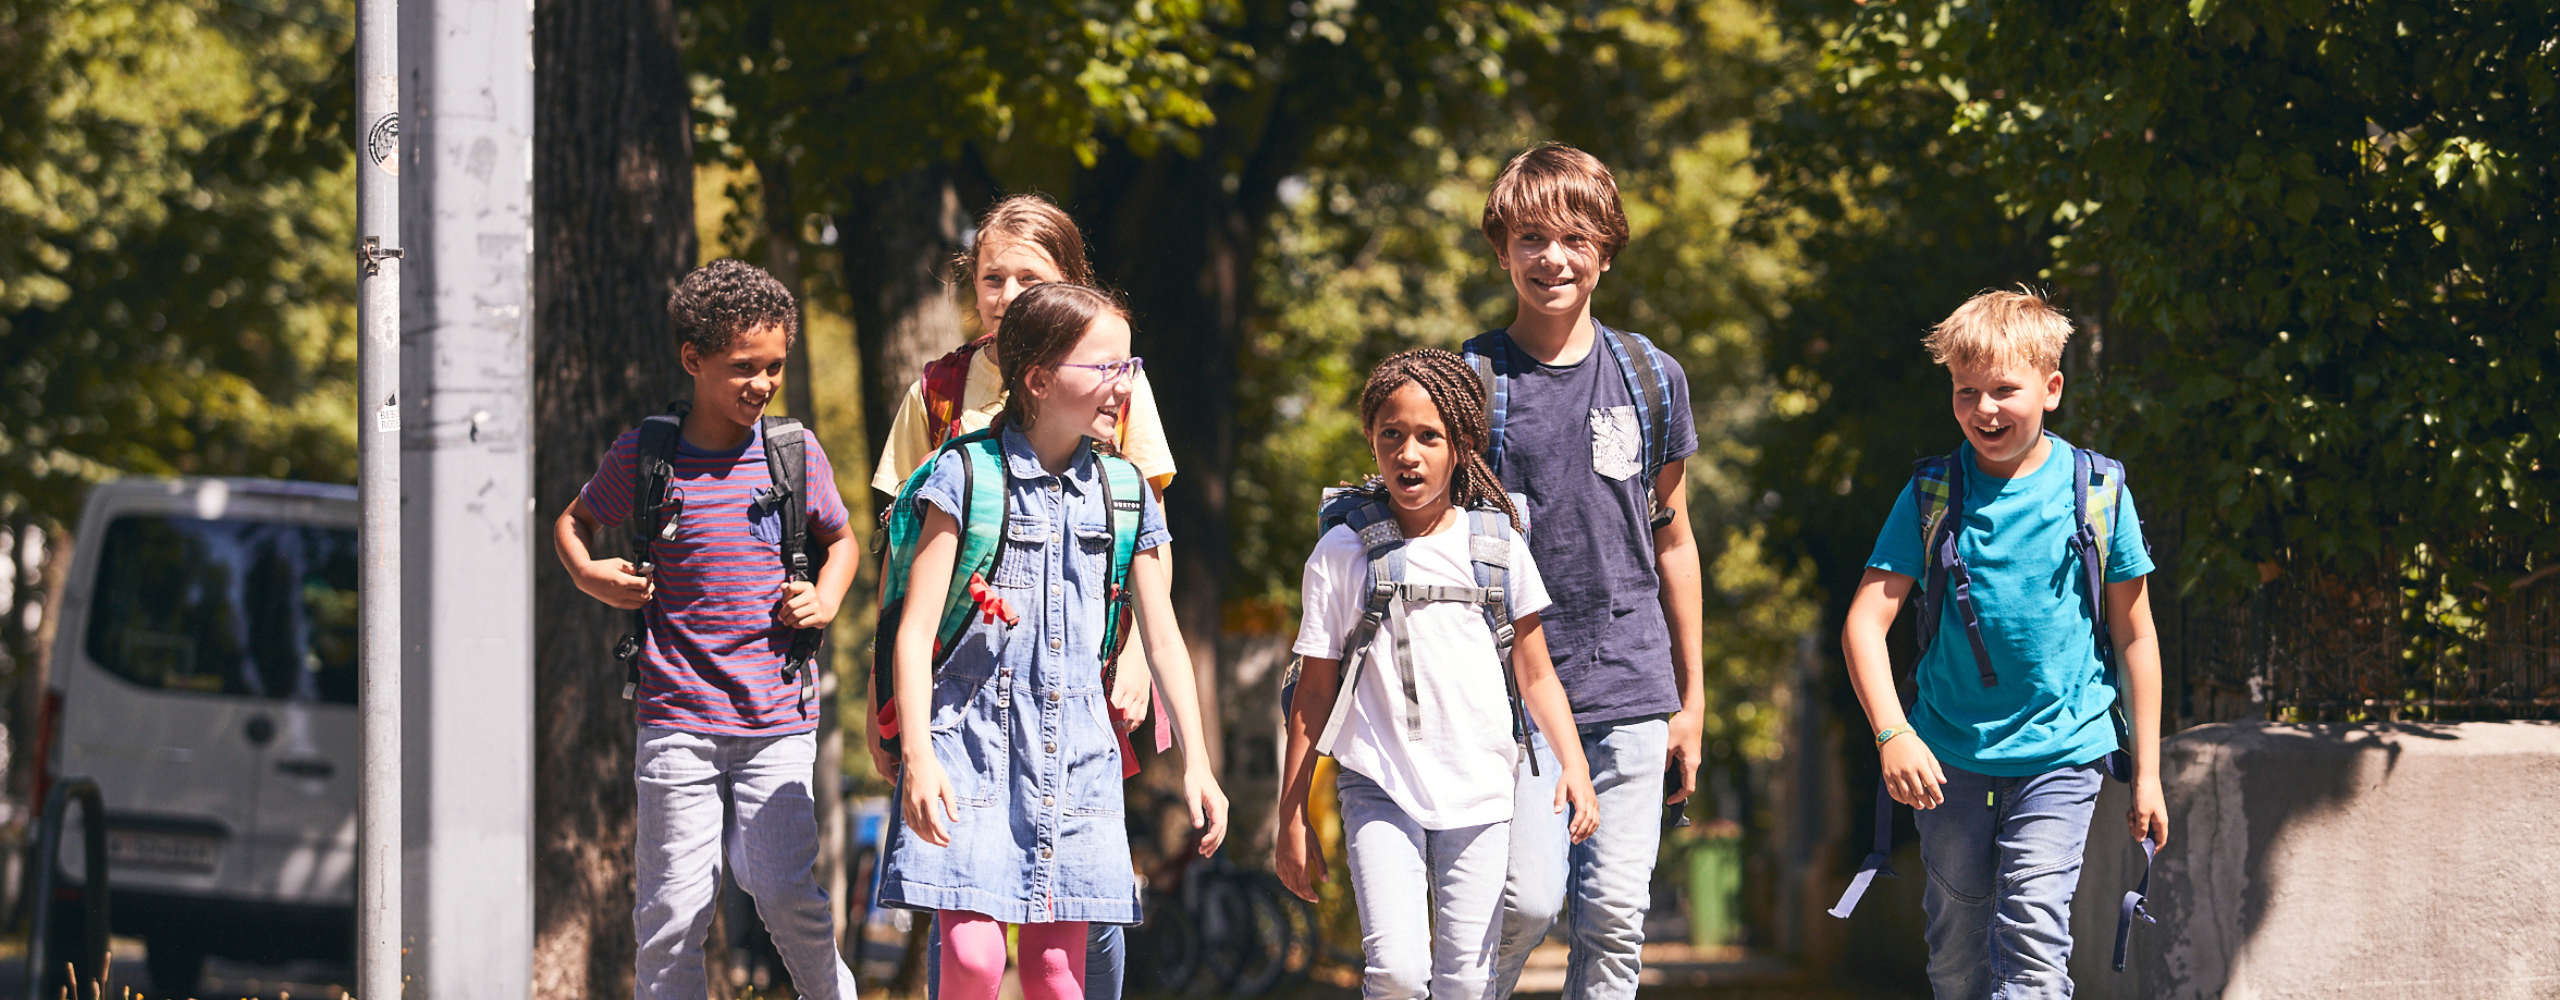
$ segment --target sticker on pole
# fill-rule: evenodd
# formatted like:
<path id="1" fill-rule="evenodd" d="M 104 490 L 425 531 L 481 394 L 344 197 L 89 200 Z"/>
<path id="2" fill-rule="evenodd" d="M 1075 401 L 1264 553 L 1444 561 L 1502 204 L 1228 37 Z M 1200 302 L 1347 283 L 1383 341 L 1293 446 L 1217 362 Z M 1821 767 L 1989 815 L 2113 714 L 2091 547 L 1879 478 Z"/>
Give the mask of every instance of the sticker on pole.
<path id="1" fill-rule="evenodd" d="M 396 401 L 387 403 L 377 408 L 375 419 L 377 433 L 386 433 L 397 432 L 400 428 L 400 417 L 399 408 Z"/>
<path id="2" fill-rule="evenodd" d="M 394 176 L 398 175 L 399 127 L 399 117 L 395 112 L 379 118 L 367 131 L 365 141 L 366 156 L 375 166 Z"/>

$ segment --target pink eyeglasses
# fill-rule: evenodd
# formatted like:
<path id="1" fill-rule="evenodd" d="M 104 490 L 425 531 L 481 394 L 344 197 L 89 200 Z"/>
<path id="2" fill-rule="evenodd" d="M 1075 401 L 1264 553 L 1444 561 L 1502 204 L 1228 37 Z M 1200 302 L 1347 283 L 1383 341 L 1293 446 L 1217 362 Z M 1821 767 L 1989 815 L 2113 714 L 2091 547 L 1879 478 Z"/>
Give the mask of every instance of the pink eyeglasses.
<path id="1" fill-rule="evenodd" d="M 1101 374 L 1104 385 L 1115 385 L 1139 375 L 1143 368 L 1143 357 L 1132 356 L 1119 361 L 1089 364 L 1063 363 L 1057 367 L 1094 370 Z"/>

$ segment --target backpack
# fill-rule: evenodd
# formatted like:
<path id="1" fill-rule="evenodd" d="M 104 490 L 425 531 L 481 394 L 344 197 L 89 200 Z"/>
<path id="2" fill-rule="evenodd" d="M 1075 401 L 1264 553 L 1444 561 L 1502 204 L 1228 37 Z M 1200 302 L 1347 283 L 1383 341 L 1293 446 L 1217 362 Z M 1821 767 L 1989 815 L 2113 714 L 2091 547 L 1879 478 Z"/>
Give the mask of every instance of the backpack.
<path id="1" fill-rule="evenodd" d="M 1345 637 L 1337 696 L 1315 745 L 1318 752 L 1330 756 L 1355 698 L 1360 671 L 1378 656 L 1373 644 L 1380 624 L 1391 619 L 1397 622 L 1399 638 L 1410 634 L 1405 622 L 1408 604 L 1428 602 L 1460 602 L 1478 606 L 1492 635 L 1511 710 L 1513 734 L 1534 775 L 1539 771 L 1529 745 L 1529 728 L 1510 658 L 1516 635 L 1508 585 L 1510 552 L 1514 536 L 1508 515 L 1497 509 L 1465 510 L 1470 560 L 1477 584 L 1473 588 L 1405 583 L 1405 538 L 1384 499 L 1366 489 L 1331 490 L 1319 509 L 1319 536 L 1340 524 L 1358 535 L 1366 551 L 1365 600 L 1362 616 Z M 1417 679 L 1408 643 L 1398 640 L 1390 651 L 1403 693 L 1410 739 L 1420 739 Z M 1281 701 L 1283 708 L 1293 704 L 1303 658 L 1293 658 L 1283 679 Z M 1526 510 L 1525 502 L 1515 495 L 1514 506 Z"/>
<path id="2" fill-rule="evenodd" d="M 1594 320 L 1595 339 L 1610 353 L 1636 405 L 1643 445 L 1642 475 L 1650 512 L 1650 526 L 1657 529 L 1669 523 L 1673 514 L 1653 492 L 1660 470 L 1669 463 L 1671 428 L 1667 357 L 1644 336 L 1611 328 Z M 1507 440 L 1505 430 L 1510 379 L 1527 364 L 1505 330 L 1494 330 L 1467 341 L 1460 351 L 1476 371 L 1484 389 L 1489 427 L 1484 458 L 1498 477 L 1502 474 Z"/>
<path id="3" fill-rule="evenodd" d="M 959 518 L 959 545 L 935 636 L 931 663 L 936 672 L 955 649 L 972 616 L 1012 626 L 1020 619 L 992 587 L 1003 560 L 1008 474 L 997 428 L 990 427 L 951 438 L 911 473 L 887 511 L 884 528 L 888 556 L 883 565 L 882 599 L 872 652 L 873 706 L 883 745 L 894 756 L 900 746 L 893 658 L 908 592 L 908 576 L 920 543 L 927 505 L 916 496 L 945 452 L 963 456 L 963 509 Z M 1144 482 L 1133 463 L 1097 450 L 1098 478 L 1108 515 L 1111 541 L 1106 579 L 1106 607 L 1100 654 L 1106 691 L 1110 688 L 1119 655 L 1131 631 L 1134 602 L 1129 583 L 1143 503 Z"/>
<path id="4" fill-rule="evenodd" d="M 1958 546 L 1965 495 L 1967 443 L 1954 452 L 1916 461 L 1911 484 L 1926 566 L 1914 589 L 1915 635 L 1922 658 L 1938 639 L 1947 600 L 1953 599 L 1983 687 L 1999 684 L 1980 629 L 1980 616 L 1972 598 L 1970 574 Z M 2131 737 L 2104 598 L 2106 563 L 2125 477 L 2123 464 L 2094 451 L 2075 447 L 2055 435 L 2054 442 L 2072 455 L 2075 529 L 2068 542 L 2072 558 L 2081 563 L 2086 583 L 2082 594 L 2091 613 L 2096 645 L 2108 685 L 2117 692 L 2108 712 L 2119 746 L 2104 757 L 2101 768 L 2112 780 L 2132 781 Z M 1876 874 L 1895 878 L 1889 863 L 1893 801 L 1879 778 L 1874 848 L 1830 914 L 1846 918 Z M 2155 922 L 2141 907 L 2149 883 L 2149 860 L 2157 849 L 2145 838 L 2146 869 L 2140 885 L 2121 904 L 2113 968 L 2123 971 L 2131 921 Z"/>
<path id="5" fill-rule="evenodd" d="M 652 553 L 655 542 L 675 539 L 679 526 L 682 502 L 672 489 L 673 459 L 690 403 L 679 400 L 664 413 L 648 417 L 641 424 L 635 451 L 634 498 L 625 524 L 635 562 L 643 575 L 655 569 Z M 778 512 L 778 552 L 789 582 L 812 582 L 826 553 L 809 551 L 806 515 L 806 433 L 800 422 L 788 416 L 765 416 L 760 421 L 770 488 L 755 500 L 755 507 Z M 809 669 L 824 633 L 821 628 L 796 629 L 784 661 L 783 678 L 798 685 L 799 708 L 806 715 L 814 688 L 814 671 Z M 634 610 L 630 631 L 615 645 L 614 655 L 624 665 L 623 699 L 633 700 L 640 677 L 637 661 L 645 628 L 645 607 Z"/>
<path id="6" fill-rule="evenodd" d="M 969 370 L 977 352 L 992 343 L 994 337 L 990 334 L 967 343 L 926 364 L 919 379 L 920 393 L 927 421 L 926 428 L 930 443 L 937 447 L 960 433 L 959 427 Z"/>

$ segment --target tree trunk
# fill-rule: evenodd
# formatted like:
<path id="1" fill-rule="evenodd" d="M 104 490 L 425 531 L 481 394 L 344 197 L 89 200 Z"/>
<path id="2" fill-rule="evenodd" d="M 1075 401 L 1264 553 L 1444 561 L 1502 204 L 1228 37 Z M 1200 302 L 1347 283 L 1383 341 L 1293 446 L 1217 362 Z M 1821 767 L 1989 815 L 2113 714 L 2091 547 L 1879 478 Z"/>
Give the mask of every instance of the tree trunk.
<path id="1" fill-rule="evenodd" d="M 537 523 L 547 526 L 572 501 L 614 438 L 683 390 L 664 302 L 674 284 L 695 262 L 689 108 L 671 0 L 542 0 L 536 11 L 537 108 L 535 285 L 537 308 L 535 374 Z M 629 619 L 580 593 L 564 573 L 546 566 L 536 573 L 537 669 L 535 996 L 558 999 L 631 996 L 634 814 L 632 706 L 620 697 L 621 674 L 609 651 Z"/>
<path id="2" fill-rule="evenodd" d="M 1166 515 L 1173 534 L 1173 601 L 1195 669 L 1209 753 L 1223 764 L 1226 714 L 1253 710 L 1224 704 L 1220 648 L 1224 587 L 1233 564 L 1227 510 L 1236 443 L 1233 398 L 1243 317 L 1252 300 L 1252 265 L 1259 248 L 1260 191 L 1277 179 L 1248 176 L 1231 194 L 1221 133 L 1212 132 L 1198 158 L 1165 152 L 1143 161 L 1123 151 L 1111 156 L 1080 185 L 1078 206 L 1089 210 L 1095 265 L 1106 281 L 1123 290 L 1132 309 L 1134 348 L 1146 359 L 1157 403 L 1179 471 L 1166 496 Z"/>
<path id="3" fill-rule="evenodd" d="M 894 175 L 876 184 L 855 184 L 849 202 L 853 207 L 838 220 L 840 254 L 860 362 L 864 424 L 873 463 L 865 467 L 865 481 L 880 455 L 898 405 L 924 364 L 961 343 L 961 306 L 948 286 L 948 263 L 963 249 L 962 234 L 970 222 L 963 208 L 952 164 L 939 163 Z"/>

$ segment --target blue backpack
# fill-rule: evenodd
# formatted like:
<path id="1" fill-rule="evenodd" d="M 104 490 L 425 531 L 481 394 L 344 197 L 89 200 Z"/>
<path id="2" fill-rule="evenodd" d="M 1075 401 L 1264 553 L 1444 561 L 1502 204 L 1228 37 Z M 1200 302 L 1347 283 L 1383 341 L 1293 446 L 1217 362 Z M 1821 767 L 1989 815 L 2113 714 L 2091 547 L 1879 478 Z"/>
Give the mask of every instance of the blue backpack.
<path id="1" fill-rule="evenodd" d="M 1508 515 L 1497 509 L 1472 509 L 1464 512 L 1469 534 L 1469 555 L 1477 586 L 1469 587 L 1405 583 L 1405 538 L 1386 503 L 1374 490 L 1347 489 L 1329 493 L 1319 509 L 1320 536 L 1340 524 L 1358 534 L 1366 554 L 1365 597 L 1362 617 L 1345 637 L 1337 696 L 1315 745 L 1318 752 L 1330 756 L 1354 699 L 1361 671 L 1379 656 L 1373 645 L 1380 625 L 1391 618 L 1399 625 L 1397 636 L 1408 636 L 1407 605 L 1428 602 L 1459 602 L 1478 606 L 1495 641 L 1497 663 L 1510 701 L 1514 739 L 1536 775 L 1537 766 L 1528 744 L 1528 725 L 1510 659 L 1516 635 L 1509 588 L 1509 559 L 1515 535 Z M 1420 739 L 1418 680 L 1407 642 L 1394 642 L 1391 654 L 1400 681 L 1410 738 Z M 1293 658 L 1282 680 L 1282 708 L 1293 704 L 1303 658 Z M 1514 495 L 1514 506 L 1526 511 L 1525 501 Z"/>
<path id="2" fill-rule="evenodd" d="M 1915 637 L 1923 658 L 1937 639 L 1946 602 L 1952 597 L 1976 665 L 1980 682 L 1986 688 L 1999 685 L 1980 627 L 1980 615 L 1972 596 L 1970 572 L 1958 548 L 1965 494 L 1967 443 L 1951 454 L 1921 459 L 1915 465 L 1911 491 L 1918 511 L 1922 549 L 1927 563 L 1913 595 Z M 2084 591 L 2107 684 L 2117 693 L 2108 713 L 2119 745 L 2102 760 L 2102 769 L 2111 779 L 2132 781 L 2131 735 L 2104 598 L 2106 564 L 2125 477 L 2123 464 L 2094 451 L 2075 447 L 2055 436 L 2055 442 L 2072 455 L 2075 529 L 2067 544 L 2084 571 Z M 1890 866 L 1893 801 L 1880 778 L 1878 783 L 1874 846 L 1831 914 L 1845 919 L 1876 876 L 1897 877 Z M 2157 848 L 2145 838 L 2146 869 L 2139 886 L 2121 901 L 2113 968 L 2122 971 L 2132 921 L 2155 922 L 2142 907 L 2149 883 L 2149 860 Z"/>

